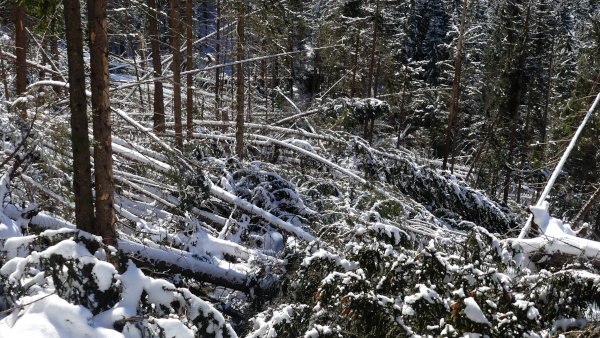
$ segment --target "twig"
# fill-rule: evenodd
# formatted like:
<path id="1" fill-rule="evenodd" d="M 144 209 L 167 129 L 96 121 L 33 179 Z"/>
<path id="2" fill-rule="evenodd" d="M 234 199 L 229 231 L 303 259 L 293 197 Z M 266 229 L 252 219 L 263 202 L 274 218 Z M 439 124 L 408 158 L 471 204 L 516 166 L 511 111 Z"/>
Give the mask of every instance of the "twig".
<path id="1" fill-rule="evenodd" d="M 16 306 L 0 312 L 0 315 L 7 313 L 9 313 L 17 309 L 19 309 L 32 304 L 43 299 L 55 294 L 56 294 L 56 291 L 53 292 L 28 303 Z"/>

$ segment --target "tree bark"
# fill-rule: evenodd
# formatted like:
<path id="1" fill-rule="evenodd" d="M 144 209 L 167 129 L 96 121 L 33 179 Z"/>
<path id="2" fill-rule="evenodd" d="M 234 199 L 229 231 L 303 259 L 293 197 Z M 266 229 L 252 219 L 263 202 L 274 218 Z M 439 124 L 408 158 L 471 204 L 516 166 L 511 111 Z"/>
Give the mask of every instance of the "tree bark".
<path id="1" fill-rule="evenodd" d="M 271 88 L 274 89 L 279 86 L 279 79 L 278 81 L 279 73 L 279 63 L 277 59 L 272 60 L 272 71 Z M 275 106 L 275 98 L 273 97 L 271 101 L 271 112 L 273 112 L 274 114 Z"/>
<path id="2" fill-rule="evenodd" d="M 544 163 L 546 159 L 547 143 L 547 134 L 549 110 L 550 99 L 552 92 L 552 87 L 553 85 L 552 78 L 554 70 L 555 44 L 555 37 L 553 37 L 551 47 L 549 58 L 548 79 L 547 89 L 545 94 L 544 107 L 543 113 L 542 124 L 540 132 L 540 137 L 542 142 L 541 147 L 542 156 L 542 160 Z"/>
<path id="3" fill-rule="evenodd" d="M 220 61 L 220 31 L 221 15 L 221 11 L 220 0 L 217 0 L 216 7 L 216 26 L 215 49 L 215 58 L 217 65 Z M 220 96 L 220 75 L 221 69 L 216 67 L 215 72 L 215 112 L 216 120 L 221 120 L 220 107 L 221 103 Z"/>
<path id="4" fill-rule="evenodd" d="M 71 115 L 70 119 L 73 160 L 73 189 L 75 201 L 75 218 L 77 228 L 94 234 L 94 211 L 92 189 L 91 171 L 87 114 L 87 106 L 85 90 L 85 70 L 83 56 L 83 40 L 81 27 L 80 6 L 79 0 L 63 0 L 66 35 L 69 78 L 69 96 Z"/>
<path id="5" fill-rule="evenodd" d="M 59 62 L 58 40 L 57 36 L 53 34 L 50 38 L 50 47 L 53 60 L 54 64 L 58 66 Z M 61 81 L 61 76 L 58 72 L 54 72 L 52 76 L 52 80 L 57 81 Z M 53 86 L 54 91 L 58 94 L 61 92 L 61 88 L 57 86 Z"/>
<path id="6" fill-rule="evenodd" d="M 266 59 L 262 59 L 264 60 L 261 60 L 261 75 L 263 88 L 264 100 L 264 106 L 265 118 L 264 123 L 268 123 L 267 119 L 268 115 L 268 105 L 269 101 L 268 92 L 267 77 L 266 79 L 267 68 Z M 264 42 L 263 45 L 264 47 Z"/>
<path id="7" fill-rule="evenodd" d="M 6 105 L 8 111 L 9 104 L 7 103 L 10 97 L 9 91 L 8 80 L 6 70 L 3 59 L 0 59 L 0 75 L 2 79 L 2 83 L 4 88 L 4 100 L 7 104 Z M 0 52 L 1 54 L 1 49 Z"/>
<path id="8" fill-rule="evenodd" d="M 159 78 L 162 74 L 162 68 L 160 54 L 158 30 L 157 7 L 156 0 L 148 0 L 148 8 L 149 6 L 148 18 L 153 68 L 153 75 L 155 79 Z M 159 80 L 155 80 L 154 85 L 153 110 L 154 108 L 153 121 L 153 126 L 155 131 L 159 133 L 165 132 L 165 113 L 163 89 L 163 83 Z"/>
<path id="9" fill-rule="evenodd" d="M 42 65 L 44 66 L 48 66 L 49 64 L 49 60 L 46 53 L 48 42 L 47 38 L 44 36 L 42 39 L 41 43 L 41 47 Z M 44 69 L 40 69 L 38 75 L 39 73 L 39 80 L 41 81 L 45 79 L 46 73 Z"/>
<path id="10" fill-rule="evenodd" d="M 399 114 L 397 124 L 397 139 L 396 148 L 399 149 L 401 144 L 402 128 L 406 118 L 405 113 L 406 90 L 408 81 L 406 71 L 405 69 L 404 73 L 402 85 L 402 89 L 399 110 Z"/>
<path id="11" fill-rule="evenodd" d="M 17 5 L 15 8 L 15 39 L 16 71 L 16 90 L 17 96 L 20 95 L 26 91 L 26 46 L 25 23 L 25 11 L 23 7 Z"/>
<path id="12" fill-rule="evenodd" d="M 355 96 L 356 90 L 356 79 L 358 67 L 359 48 L 360 36 L 359 34 L 356 34 L 355 41 L 354 58 L 353 63 L 352 76 L 351 89 L 350 96 L 351 98 Z"/>
<path id="13" fill-rule="evenodd" d="M 585 220 L 586 217 L 592 209 L 592 207 L 600 201 L 600 186 L 592 195 L 590 198 L 576 216 L 573 222 L 573 225 L 576 226 Z"/>
<path id="14" fill-rule="evenodd" d="M 508 155 L 507 165 L 503 190 L 503 203 L 507 203 L 510 190 L 510 184 L 512 180 L 514 157 L 514 151 L 516 144 L 518 120 L 519 120 L 519 108 L 524 89 L 524 76 L 525 70 L 526 52 L 525 48 L 527 44 L 529 27 L 530 12 L 530 8 L 528 5 L 524 25 L 522 43 L 517 47 L 519 51 L 519 55 L 517 59 L 515 67 L 511 73 L 509 79 L 509 89 L 507 95 L 506 111 L 508 112 L 512 120 L 510 129 Z"/>
<path id="15" fill-rule="evenodd" d="M 16 66 L 16 91 L 17 97 L 26 91 L 26 46 L 25 23 L 26 17 L 24 7 L 17 5 L 15 8 L 15 44 Z M 21 118 L 26 118 L 28 115 L 24 106 L 19 110 Z"/>
<path id="16" fill-rule="evenodd" d="M 236 89 L 236 109 L 237 113 L 236 120 L 236 153 L 240 159 L 243 159 L 244 141 L 244 68 L 242 62 L 236 65 L 237 78 Z M 237 7 L 238 16 L 237 27 L 237 60 L 240 61 L 244 59 L 244 51 L 243 47 L 245 42 L 244 35 L 244 4 L 241 0 L 237 0 Z"/>
<path id="17" fill-rule="evenodd" d="M 449 156 L 452 153 L 455 141 L 455 127 L 458 116 L 458 104 L 461 86 L 462 62 L 462 58 L 464 35 L 465 28 L 466 14 L 468 7 L 468 0 L 463 1 L 462 9 L 459 33 L 457 44 L 457 50 L 455 60 L 454 76 L 451 95 L 447 127 L 446 132 L 444 148 L 443 147 L 444 157 L 442 170 L 446 170 Z"/>
<path id="18" fill-rule="evenodd" d="M 192 0 L 186 0 L 186 69 L 190 72 L 193 68 L 193 47 L 192 40 L 193 36 L 192 5 Z M 193 128 L 193 75 L 188 72 L 186 79 L 186 110 L 187 124 L 186 122 L 187 137 L 191 139 Z"/>
<path id="19" fill-rule="evenodd" d="M 257 68 L 253 67 L 249 76 L 248 85 L 247 105 L 246 118 L 249 123 L 253 122 L 252 112 L 253 102 L 253 86 L 255 86 L 257 81 L 256 76 L 256 69 Z"/>
<path id="20" fill-rule="evenodd" d="M 293 57 L 289 56 L 290 77 L 288 81 L 288 85 L 289 97 L 292 101 L 294 97 L 294 93 L 293 89 L 295 72 L 294 71 Z M 289 52 L 292 53 L 294 48 L 294 45 L 293 34 L 291 30 L 289 33 Z"/>
<path id="21" fill-rule="evenodd" d="M 179 0 L 171 0 L 171 32 L 172 36 L 171 43 L 171 47 L 173 55 L 172 63 L 173 81 L 173 102 L 174 126 L 176 138 L 176 146 L 179 150 L 183 149 L 181 105 L 181 74 L 180 67 L 181 65 L 180 40 L 179 36 L 180 32 L 180 17 Z"/>
<path id="22" fill-rule="evenodd" d="M 96 220 L 95 228 L 93 233 L 102 236 L 104 242 L 108 245 L 117 246 L 117 235 L 115 227 L 114 192 L 113 174 L 112 169 L 111 118 L 109 100 L 108 71 L 108 50 L 106 0 L 88 0 L 89 47 L 90 51 L 91 85 L 94 144 L 94 161 Z"/>
<path id="23" fill-rule="evenodd" d="M 373 34 L 372 43 L 370 49 L 370 61 L 368 77 L 368 84 L 366 96 L 369 97 L 374 97 L 374 89 L 373 87 L 377 85 L 374 81 L 375 55 L 377 45 L 378 31 L 379 4 L 379 0 L 376 0 L 376 7 L 373 20 Z"/>

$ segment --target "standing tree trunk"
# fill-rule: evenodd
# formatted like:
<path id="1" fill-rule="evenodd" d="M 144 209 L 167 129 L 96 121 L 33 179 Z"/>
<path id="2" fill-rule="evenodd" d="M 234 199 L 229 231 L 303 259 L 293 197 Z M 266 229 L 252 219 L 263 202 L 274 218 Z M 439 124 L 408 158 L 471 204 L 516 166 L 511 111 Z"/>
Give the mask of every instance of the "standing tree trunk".
<path id="1" fill-rule="evenodd" d="M 87 114 L 87 106 L 85 90 L 85 72 L 83 56 L 83 48 L 80 11 L 80 0 L 63 0 L 67 47 L 68 65 L 69 96 L 71 115 L 70 121 L 73 158 L 73 189 L 75 200 L 75 218 L 77 228 L 94 234 L 94 211 L 92 189 L 90 156 Z"/>
<path id="2" fill-rule="evenodd" d="M 179 0 L 171 0 L 171 32 L 172 36 L 171 43 L 171 47 L 173 55 L 172 63 L 173 81 L 173 110 L 175 126 L 174 124 L 176 142 L 176 146 L 179 150 L 183 149 L 181 105 L 181 80 L 180 67 L 181 65 L 180 40 L 179 36 L 180 32 L 180 19 Z"/>
<path id="3" fill-rule="evenodd" d="M 403 72 L 403 76 L 401 96 L 399 108 L 399 113 L 397 123 L 397 139 L 396 148 L 399 149 L 401 144 L 402 129 L 406 116 L 405 112 L 406 92 L 408 81 L 408 77 L 406 69 Z"/>
<path id="4" fill-rule="evenodd" d="M 4 89 L 4 100 L 2 100 L 6 103 L 7 107 L 7 111 L 9 106 L 8 101 L 10 97 L 9 94 L 8 77 L 6 71 L 6 70 L 3 59 L 0 59 L 0 77 L 2 78 L 2 82 Z"/>
<path id="5" fill-rule="evenodd" d="M 220 33 L 221 13 L 220 0 L 217 0 L 216 7 L 216 26 L 215 49 L 215 59 L 217 64 L 220 63 Z M 215 113 L 217 121 L 221 119 L 220 108 L 221 103 L 220 96 L 220 77 L 221 69 L 216 67 L 215 72 Z"/>
<path id="6" fill-rule="evenodd" d="M 542 160 L 544 163 L 546 159 L 547 141 L 547 130 L 549 121 L 548 117 L 549 113 L 549 109 L 550 99 L 552 92 L 552 87 L 553 85 L 552 78 L 554 70 L 555 42 L 556 38 L 553 37 L 551 45 L 549 65 L 548 72 L 548 81 L 544 104 L 543 112 L 542 125 L 540 131 L 540 137 L 542 141 L 541 146 L 541 152 Z"/>
<path id="7" fill-rule="evenodd" d="M 464 36 L 466 16 L 466 14 L 468 7 L 468 0 L 463 1 L 462 9 L 459 33 L 457 44 L 457 50 L 455 60 L 454 76 L 451 95 L 448 120 L 445 139 L 445 142 L 443 150 L 443 156 L 444 156 L 442 169 L 446 170 L 449 156 L 453 151 L 455 140 L 455 127 L 458 116 L 458 104 L 461 86 L 462 62 L 462 56 Z"/>
<path id="8" fill-rule="evenodd" d="M 193 51 L 192 36 L 193 38 L 192 4 L 192 0 L 186 0 L 186 69 L 190 72 L 193 68 L 192 57 Z M 193 130 L 192 126 L 193 122 L 193 77 L 191 73 L 188 73 L 186 79 L 186 111 L 187 123 L 186 127 L 187 133 L 187 137 L 191 139 Z"/>
<path id="9" fill-rule="evenodd" d="M 516 66 L 511 73 L 509 79 L 509 89 L 507 93 L 507 99 L 506 110 L 509 114 L 512 120 L 509 138 L 508 158 L 503 193 L 503 203 L 507 203 L 510 190 L 510 184 L 512 180 L 513 171 L 514 155 L 517 139 L 517 130 L 519 118 L 519 108 L 524 89 L 524 76 L 525 70 L 526 52 L 525 48 L 527 44 L 529 27 L 530 11 L 530 7 L 528 5 L 524 25 L 522 43 L 518 47 L 519 55 L 516 61 Z"/>
<path id="10" fill-rule="evenodd" d="M 50 47 L 53 61 L 56 66 L 60 65 L 59 64 L 58 39 L 56 35 L 51 35 L 50 38 Z M 52 78 L 52 80 L 57 81 L 61 81 L 61 75 L 57 73 L 53 73 Z M 57 86 L 53 86 L 54 90 L 57 94 L 61 92 L 61 88 Z"/>
<path id="11" fill-rule="evenodd" d="M 148 16 L 148 21 L 150 37 L 153 69 L 153 77 L 156 79 L 162 75 L 162 68 L 160 54 L 158 30 L 157 7 L 156 0 L 148 0 L 148 5 L 149 9 Z M 165 112 L 163 92 L 163 83 L 159 80 L 155 80 L 154 85 L 153 110 L 154 108 L 153 121 L 153 127 L 156 132 L 165 132 Z"/>
<path id="12" fill-rule="evenodd" d="M 378 31 L 379 4 L 379 0 L 376 0 L 376 7 L 373 20 L 373 34 L 372 43 L 370 49 L 370 61 L 368 77 L 368 84 L 366 96 L 369 97 L 374 97 L 374 86 L 378 86 L 374 82 L 375 54 L 377 45 Z"/>
<path id="13" fill-rule="evenodd" d="M 351 89 L 350 96 L 351 98 L 355 96 L 356 90 L 356 81 L 358 66 L 359 49 L 360 35 L 356 33 L 355 40 L 354 58 L 353 62 L 352 75 Z"/>
<path id="14" fill-rule="evenodd" d="M 247 108 L 246 117 L 248 122 L 251 123 L 253 122 L 252 112 L 253 102 L 253 93 L 254 85 L 255 87 L 257 82 L 256 73 L 256 67 L 253 67 L 249 76 L 248 87 Z"/>
<path id="15" fill-rule="evenodd" d="M 114 189 L 112 166 L 111 121 L 109 98 L 108 73 L 108 54 L 107 23 L 106 4 L 105 0 L 88 0 L 88 20 L 90 59 L 90 71 L 91 84 L 94 145 L 94 158 L 96 221 L 94 234 L 100 235 L 107 245 L 117 246 L 117 236 L 115 228 Z"/>
<path id="16" fill-rule="evenodd" d="M 26 90 L 26 46 L 25 23 L 26 17 L 24 7 L 17 5 L 15 8 L 15 37 L 16 71 L 16 92 L 17 96 L 23 94 Z M 26 118 L 26 111 L 24 107 L 20 112 L 21 117 Z"/>
<path id="17" fill-rule="evenodd" d="M 585 220 L 586 217 L 592 209 L 592 207 L 600 201 L 600 186 L 592 195 L 582 208 L 578 213 L 575 218 L 572 225 L 576 226 L 578 225 Z"/>
<path id="18" fill-rule="evenodd" d="M 290 100 L 293 100 L 294 96 L 294 91 L 293 89 L 295 72 L 294 71 L 294 67 L 293 58 L 290 54 L 289 58 L 290 76 L 290 77 L 288 81 L 288 85 L 289 97 Z M 289 42 L 289 52 L 293 54 L 294 46 L 293 33 L 290 29 Z"/>
<path id="19" fill-rule="evenodd" d="M 236 66 L 237 77 L 236 108 L 237 112 L 236 121 L 236 153 L 241 160 L 243 158 L 244 142 L 243 138 L 244 136 L 244 68 L 242 63 L 238 63 Z M 245 4 L 241 0 L 237 0 L 237 12 L 238 17 L 237 26 L 237 60 L 241 62 L 244 58 L 244 51 L 243 47 L 245 42 L 244 35 L 244 8 Z"/>
<path id="20" fill-rule="evenodd" d="M 264 106 L 265 118 L 264 123 L 268 123 L 267 119 L 268 115 L 268 104 L 269 100 L 268 93 L 268 88 L 266 76 L 267 71 L 267 67 L 266 60 L 264 59 L 262 60 L 261 61 L 261 74 L 263 89 L 264 99 Z"/>
<path id="21" fill-rule="evenodd" d="M 277 58 L 275 58 L 272 62 L 272 71 L 271 88 L 274 89 L 278 87 L 279 85 L 279 79 L 278 81 L 279 73 L 279 63 Z M 272 97 L 271 102 L 271 112 L 273 112 L 274 114 L 275 108 L 275 97 Z"/>
<path id="22" fill-rule="evenodd" d="M 50 63 L 46 53 L 48 42 L 48 41 L 45 35 L 42 39 L 41 43 L 41 47 L 42 65 L 47 67 Z M 43 68 L 39 70 L 39 80 L 41 81 L 45 79 L 46 73 L 44 69 Z"/>

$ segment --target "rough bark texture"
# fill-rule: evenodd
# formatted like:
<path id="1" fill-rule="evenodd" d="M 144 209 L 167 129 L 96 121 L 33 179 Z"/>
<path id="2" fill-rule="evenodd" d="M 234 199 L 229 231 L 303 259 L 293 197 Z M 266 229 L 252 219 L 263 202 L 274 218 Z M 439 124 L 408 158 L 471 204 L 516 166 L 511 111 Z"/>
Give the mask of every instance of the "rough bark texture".
<path id="1" fill-rule="evenodd" d="M 181 150 L 183 146 L 181 112 L 181 73 L 180 68 L 181 64 L 180 41 L 179 35 L 180 33 L 180 17 L 179 0 L 171 0 L 171 32 L 172 36 L 171 43 L 171 47 L 173 55 L 172 65 L 173 79 L 173 102 L 174 126 L 176 138 L 176 147 Z"/>
<path id="2" fill-rule="evenodd" d="M 374 97 L 374 86 L 378 86 L 374 81 L 375 56 L 377 44 L 378 32 L 379 5 L 379 0 L 376 0 L 376 7 L 373 20 L 373 34 L 372 43 L 370 49 L 370 60 L 368 78 L 368 85 L 367 90 L 366 97 Z"/>
<path id="3" fill-rule="evenodd" d="M 70 121 L 71 125 L 71 135 L 73 159 L 73 188 L 75 200 L 75 211 L 76 227 L 88 232 L 94 232 L 94 211 L 92 189 L 91 171 L 87 114 L 87 106 L 85 90 L 85 72 L 83 56 L 83 40 L 81 27 L 80 4 L 78 0 L 63 0 L 66 38 L 67 43 L 69 95 L 71 115 Z"/>
<path id="4" fill-rule="evenodd" d="M 26 46 L 25 23 L 25 12 L 23 6 L 15 6 L 15 39 L 16 71 L 16 92 L 17 96 L 23 94 L 26 90 Z M 21 108 L 20 113 L 21 117 L 26 117 L 26 110 Z"/>
<path id="5" fill-rule="evenodd" d="M 2 79 L 2 83 L 4 88 L 4 98 L 5 100 L 9 100 L 10 98 L 7 74 L 3 59 L 0 59 L 0 75 Z"/>
<path id="6" fill-rule="evenodd" d="M 46 37 L 44 36 L 42 39 L 41 45 L 42 61 L 42 65 L 45 66 L 49 66 L 49 58 L 48 58 L 46 53 L 48 42 Z M 44 69 L 40 69 L 38 75 L 39 73 L 39 80 L 41 81 L 45 79 L 46 73 Z"/>
<path id="7" fill-rule="evenodd" d="M 148 5 L 149 9 L 148 16 L 148 21 L 151 45 L 152 61 L 154 74 L 153 75 L 155 79 L 159 77 L 162 75 L 162 67 L 160 58 L 160 54 L 158 30 L 158 22 L 156 14 L 157 8 L 156 0 L 148 0 Z M 161 81 L 155 80 L 154 83 L 154 99 L 153 107 L 154 111 L 153 118 L 153 127 L 156 132 L 165 132 L 165 113 L 163 93 L 163 85 Z"/>
<path id="8" fill-rule="evenodd" d="M 55 65 L 59 65 L 59 57 L 60 57 L 58 49 L 58 39 L 56 35 L 52 35 L 51 37 L 50 35 L 50 47 L 51 51 L 52 59 Z M 56 72 L 52 74 L 52 80 L 57 81 L 61 81 L 61 77 L 60 73 Z M 57 94 L 61 92 L 61 88 L 57 86 L 53 86 L 53 89 Z"/>
<path id="9" fill-rule="evenodd" d="M 193 36 L 192 5 L 192 0 L 186 0 L 186 69 L 190 72 L 193 68 L 193 47 L 192 40 Z M 193 125 L 193 75 L 188 72 L 186 80 L 186 99 L 187 135 L 188 139 L 192 137 Z"/>
<path id="10" fill-rule="evenodd" d="M 355 45 L 354 52 L 353 65 L 352 74 L 351 89 L 350 96 L 351 98 L 355 96 L 356 90 L 356 80 L 358 68 L 358 59 L 359 51 L 360 35 L 356 33 L 355 40 Z"/>
<path id="11" fill-rule="evenodd" d="M 111 119 L 109 100 L 108 75 L 107 25 L 106 4 L 105 0 L 88 0 L 89 47 L 90 51 L 91 85 L 94 144 L 94 158 L 96 222 L 93 233 L 101 236 L 106 244 L 117 246 L 117 236 L 115 228 L 114 189 L 112 166 Z"/>
<path id="12" fill-rule="evenodd" d="M 216 26 L 215 49 L 215 62 L 218 64 L 220 61 L 220 29 L 221 15 L 220 0 L 217 0 L 216 7 Z M 215 72 L 215 110 L 216 120 L 219 120 L 221 118 L 220 111 L 220 75 L 221 69 L 216 67 Z"/>
<path id="13" fill-rule="evenodd" d="M 525 87 L 524 84 L 525 62 L 527 56 L 525 46 L 527 45 L 529 28 L 530 10 L 528 6 L 523 31 L 522 42 L 518 47 L 520 50 L 516 63 L 509 77 L 509 86 L 507 94 L 507 101 L 505 105 L 505 110 L 511 118 L 511 125 L 509 139 L 508 155 L 506 172 L 504 184 L 503 199 L 503 203 L 507 204 L 514 169 L 513 168 L 515 148 L 517 141 L 517 130 L 519 119 L 519 108 Z"/>
<path id="14" fill-rule="evenodd" d="M 264 100 L 264 101 L 265 123 L 269 123 L 266 117 L 268 116 L 268 102 L 269 104 L 268 89 L 267 81 L 266 77 L 267 69 L 266 59 L 262 59 L 264 60 L 261 60 L 261 75 L 263 88 Z"/>
<path id="15" fill-rule="evenodd" d="M 464 0 L 462 7 L 459 35 L 457 43 L 457 50 L 455 60 L 454 76 L 451 94 L 450 106 L 444 146 L 443 151 L 444 152 L 443 157 L 444 157 L 442 169 L 446 171 L 449 156 L 453 151 L 455 140 L 455 127 L 458 116 L 458 104 L 461 86 L 462 62 L 462 55 L 464 35 L 466 17 L 466 13 L 468 8 L 468 0 Z"/>
<path id="16" fill-rule="evenodd" d="M 592 209 L 594 205 L 596 205 L 600 199 L 600 188 L 598 188 L 585 204 L 583 207 L 576 216 L 574 222 L 573 220 L 573 225 L 577 226 L 578 225 L 584 221 L 586 217 Z"/>
<path id="17" fill-rule="evenodd" d="M 236 153 L 240 159 L 243 158 L 244 142 L 243 138 L 244 136 L 244 69 L 243 64 L 240 63 L 236 65 L 237 78 L 236 107 L 237 114 L 236 119 Z M 238 16 L 237 27 L 237 60 L 240 61 L 244 59 L 244 51 L 243 47 L 244 43 L 244 2 L 237 0 L 237 7 Z"/>

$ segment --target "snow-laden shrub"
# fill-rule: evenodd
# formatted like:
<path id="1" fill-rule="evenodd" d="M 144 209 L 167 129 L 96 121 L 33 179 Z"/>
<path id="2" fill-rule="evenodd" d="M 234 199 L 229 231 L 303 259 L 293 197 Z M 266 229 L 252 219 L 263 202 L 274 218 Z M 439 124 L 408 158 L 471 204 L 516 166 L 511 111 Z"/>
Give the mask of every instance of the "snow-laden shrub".
<path id="1" fill-rule="evenodd" d="M 484 194 L 469 187 L 466 183 L 454 176 L 447 173 L 440 173 L 433 169 L 415 163 L 405 156 L 385 154 L 370 147 L 362 141 L 355 140 L 351 147 L 355 155 L 355 164 L 357 169 L 364 172 L 365 176 L 394 185 L 403 193 L 426 206 L 431 211 L 448 220 L 454 226 L 465 229 L 473 226 L 461 221 L 466 221 L 484 226 L 491 231 L 503 233 L 519 224 L 520 218 L 488 198 Z"/>
<path id="2" fill-rule="evenodd" d="M 245 200 L 277 217 L 298 227 L 304 228 L 318 220 L 318 216 L 315 212 L 305 205 L 303 196 L 298 192 L 295 184 L 275 173 L 257 168 L 234 169 L 230 171 L 226 170 L 225 175 L 220 182 L 222 187 L 240 198 Z M 231 240 L 248 244 L 249 246 L 259 248 L 272 253 L 277 253 L 283 249 L 287 234 L 275 228 L 262 218 L 242 210 L 234 210 L 232 216 L 222 234 Z"/>
<path id="3" fill-rule="evenodd" d="M 235 337 L 235 333 L 220 312 L 185 288 L 179 288 L 165 280 L 148 277 L 131 261 L 116 255 L 111 248 L 103 247 L 99 238 L 73 229 L 47 230 L 38 235 L 10 238 L 5 241 L 3 254 L 0 258 L 0 289 L 7 308 L 15 307 L 10 315 L 0 321 L 0 336 L 7 336 L 31 325 L 48 325 L 56 330 L 73 325 L 71 334 L 90 332 L 103 337 L 110 330 L 120 331 L 127 336 L 159 337 Z M 70 309 L 79 317 L 73 318 L 56 316 L 53 312 L 64 308 Z M 28 308 L 24 303 L 33 299 L 42 302 L 35 308 Z M 121 272 L 117 271 L 112 262 L 120 260 Z M 40 318 L 38 313 L 42 310 L 47 313 Z"/>
<path id="4" fill-rule="evenodd" d="M 308 247 L 293 260 L 293 275 L 284 286 L 286 295 L 276 307 L 257 314 L 253 319 L 248 337 L 274 337 L 291 333 L 295 336 L 324 337 L 401 337 L 415 335 L 428 336 L 459 337 L 470 332 L 490 337 L 542 336 L 582 326 L 594 318 L 590 314 L 598 300 L 600 277 L 595 273 L 572 270 L 554 273 L 543 270 L 536 274 L 526 270 L 520 272 L 521 267 L 513 257 L 513 253 L 502 248 L 499 240 L 484 229 L 477 227 L 472 229 L 467 237 L 440 238 L 412 248 L 399 242 L 396 236 L 381 236 L 386 232 L 380 226 L 372 231 L 351 231 L 334 246 L 315 245 Z M 318 332 L 319 326 L 328 330 Z"/>
<path id="5" fill-rule="evenodd" d="M 389 113 L 390 109 L 389 104 L 378 99 L 370 98 L 339 98 L 329 102 L 322 106 L 322 113 L 330 124 L 334 126 L 341 127 L 342 129 L 350 131 L 372 119 L 377 119 Z"/>

